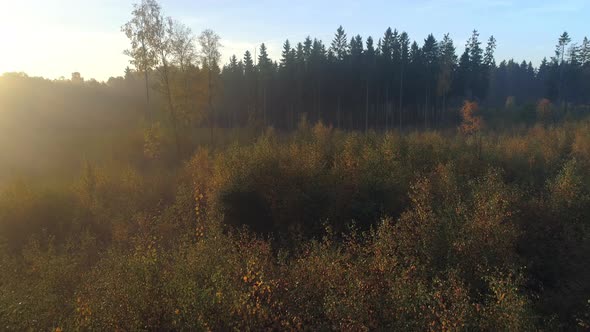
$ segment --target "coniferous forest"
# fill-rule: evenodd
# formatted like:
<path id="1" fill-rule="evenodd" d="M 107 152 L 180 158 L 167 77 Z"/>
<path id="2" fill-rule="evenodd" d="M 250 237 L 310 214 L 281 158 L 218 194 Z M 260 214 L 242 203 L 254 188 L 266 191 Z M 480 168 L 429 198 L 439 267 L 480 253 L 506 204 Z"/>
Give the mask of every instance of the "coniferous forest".
<path id="1" fill-rule="evenodd" d="M 454 123 L 454 118 L 448 107 L 460 105 L 464 99 L 479 101 L 489 107 L 498 108 L 515 103 L 534 104 L 541 98 L 546 98 L 560 105 L 589 103 L 590 97 L 590 41 L 586 38 L 575 44 L 566 32 L 558 36 L 555 54 L 544 59 L 536 69 L 531 62 L 510 60 L 497 63 L 494 56 L 496 41 L 493 35 L 484 41 L 475 29 L 465 45 L 455 45 L 451 36 L 447 34 L 438 39 L 432 33 L 424 39 L 411 40 L 408 34 L 389 28 L 379 38 L 356 36 L 348 37 L 342 26 L 337 29 L 333 40 L 327 45 L 320 40 L 309 37 L 293 46 L 288 39 L 284 43 L 281 59 L 276 61 L 269 59 L 265 44 L 260 45 L 257 59 L 253 60 L 251 53 L 247 50 L 241 60 L 234 55 L 222 69 L 220 77 L 224 89 L 219 92 L 220 109 L 216 120 L 221 127 L 245 123 L 251 118 L 278 128 L 294 128 L 301 115 L 306 114 L 309 120 L 327 123 L 337 128 L 349 130 L 382 130 L 412 128 L 439 128 Z"/>
<path id="2" fill-rule="evenodd" d="M 271 59 L 266 46 L 221 60 L 222 38 L 209 28 L 197 35 L 185 24 L 167 16 L 156 0 L 144 0 L 134 5 L 120 32 L 129 39 L 129 67 L 119 76 L 102 83 L 79 74 L 53 80 L 13 72 L 0 75 L 0 330 L 119 330 L 225 331 L 234 330 L 549 331 L 590 330 L 590 43 L 586 37 L 555 32 L 555 52 L 536 65 L 529 61 L 495 59 L 495 51 L 502 43 L 473 29 L 465 45 L 456 45 L 451 35 L 417 37 L 390 27 L 380 36 L 351 35 L 340 25 L 331 40 L 284 41 L 281 59 Z"/>

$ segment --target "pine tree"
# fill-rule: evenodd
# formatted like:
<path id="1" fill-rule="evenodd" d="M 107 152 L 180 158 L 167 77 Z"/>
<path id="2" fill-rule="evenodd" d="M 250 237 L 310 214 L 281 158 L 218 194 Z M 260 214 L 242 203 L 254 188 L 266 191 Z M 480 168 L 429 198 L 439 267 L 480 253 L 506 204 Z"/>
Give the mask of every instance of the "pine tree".
<path id="1" fill-rule="evenodd" d="M 485 73 L 485 69 L 483 65 L 483 51 L 481 47 L 481 43 L 479 40 L 479 33 L 477 30 L 473 30 L 472 35 L 468 41 L 469 55 L 469 65 L 468 84 L 474 97 L 482 99 L 485 95 L 485 84 L 486 80 Z"/>
<path id="2" fill-rule="evenodd" d="M 402 32 L 399 37 L 400 51 L 400 69 L 399 92 L 399 130 L 403 129 L 402 128 L 403 122 L 403 105 L 405 92 L 404 87 L 404 83 L 405 73 L 410 57 L 409 50 L 410 46 L 410 42 L 408 34 L 406 32 Z"/>
<path id="3" fill-rule="evenodd" d="M 303 48 L 304 58 L 307 64 L 310 60 L 312 47 L 313 42 L 310 37 L 311 36 L 307 36 L 305 40 L 304 39 Z"/>
<path id="4" fill-rule="evenodd" d="M 366 49 L 365 53 L 368 58 L 374 58 L 376 54 L 374 44 L 373 38 L 370 35 L 367 39 L 366 44 Z"/>
<path id="5" fill-rule="evenodd" d="M 237 69 L 238 65 L 238 61 L 236 56 L 234 55 L 233 54 L 230 58 L 229 65 L 228 63 L 228 68 L 233 72 Z"/>
<path id="6" fill-rule="evenodd" d="M 389 27 L 385 32 L 383 37 L 380 41 L 379 49 L 380 53 L 378 57 L 378 67 L 381 69 L 377 71 L 378 89 L 373 90 L 379 94 L 385 93 L 385 111 L 386 123 L 387 121 L 387 115 L 389 111 L 389 99 L 390 93 L 393 89 L 393 85 L 395 73 L 394 62 L 394 48 L 399 45 L 398 38 L 398 34 L 397 30 L 393 30 Z"/>
<path id="7" fill-rule="evenodd" d="M 438 44 L 435 38 L 432 34 L 429 34 L 427 38 L 424 40 L 424 44 L 421 51 L 423 64 L 423 75 L 424 83 L 423 81 L 424 93 L 424 115 L 425 125 L 427 125 L 428 118 L 428 114 L 432 108 L 432 96 L 434 95 L 436 86 L 436 78 L 438 70 L 439 53 Z"/>
<path id="8" fill-rule="evenodd" d="M 401 60 L 406 61 L 409 59 L 409 52 L 410 42 L 408 34 L 406 32 L 402 32 L 400 35 L 399 42 L 400 40 L 400 46 L 401 54 L 400 56 Z"/>
<path id="9" fill-rule="evenodd" d="M 560 36 L 558 40 L 558 44 L 556 46 L 555 55 L 554 62 L 555 60 L 558 64 L 562 64 L 564 62 L 565 58 L 566 49 L 567 45 L 571 42 L 571 38 L 570 38 L 568 33 L 567 32 L 563 32 L 561 36 Z"/>
<path id="10" fill-rule="evenodd" d="M 457 78 L 455 82 L 456 91 L 456 95 L 465 97 L 470 98 L 472 94 L 470 82 L 470 65 L 469 48 L 470 47 L 466 46 L 465 50 L 460 57 L 457 72 Z"/>
<path id="11" fill-rule="evenodd" d="M 273 71 L 273 64 L 268 55 L 266 46 L 263 42 L 260 46 L 259 51 L 257 67 L 258 68 L 259 78 L 261 89 L 262 96 L 263 122 L 266 127 L 267 124 L 268 92 L 270 85 L 270 81 L 272 77 Z"/>
<path id="12" fill-rule="evenodd" d="M 496 65 L 494 56 L 494 52 L 496 48 L 496 40 L 492 34 L 489 39 L 486 48 L 484 58 L 484 65 L 488 68 L 495 68 Z"/>
<path id="13" fill-rule="evenodd" d="M 259 48 L 258 63 L 257 65 L 259 69 L 259 71 L 263 76 L 265 75 L 269 76 L 270 75 L 270 71 L 272 67 L 272 62 L 269 57 L 268 54 L 266 46 L 263 42 Z"/>
<path id="14" fill-rule="evenodd" d="M 365 122 L 364 120 L 365 133 L 368 132 L 369 123 L 369 112 L 370 90 L 370 85 L 373 83 L 376 69 L 377 59 L 378 54 L 373 42 L 373 38 L 369 36 L 366 43 L 367 48 L 364 55 L 364 71 L 365 73 L 364 78 L 365 88 L 364 86 L 365 109 Z"/>
<path id="15" fill-rule="evenodd" d="M 295 53 L 295 58 L 297 63 L 299 64 L 303 64 L 305 61 L 304 48 L 302 43 L 300 41 L 297 45 Z"/>
<path id="16" fill-rule="evenodd" d="M 224 92 L 236 97 L 233 98 L 224 99 L 225 108 L 223 107 L 226 118 L 230 127 L 235 125 L 237 118 L 237 113 L 242 95 L 241 90 L 243 75 L 243 69 L 242 62 L 238 60 L 234 54 L 230 59 L 228 64 L 222 69 L 222 80 L 224 84 Z"/>
<path id="17" fill-rule="evenodd" d="M 303 89 L 305 81 L 305 70 L 306 66 L 305 53 L 303 43 L 299 42 L 296 49 L 295 54 L 295 60 L 296 66 L 295 70 L 296 90 L 296 95 L 297 113 L 299 113 L 303 107 L 304 101 Z M 296 115 L 292 114 L 292 118 Z M 294 122 L 294 118 L 290 121 Z"/>
<path id="18" fill-rule="evenodd" d="M 559 37 L 558 42 L 556 46 L 555 55 L 554 61 L 558 64 L 559 68 L 558 94 L 558 99 L 561 105 L 563 101 L 564 89 L 564 73 L 565 67 L 564 65 L 566 49 L 567 45 L 571 42 L 571 38 L 567 32 L 563 32 L 561 36 Z"/>
<path id="19" fill-rule="evenodd" d="M 354 36 L 356 37 L 351 38 L 350 47 L 350 53 L 353 60 L 353 62 L 359 62 L 363 52 L 363 41 L 361 35 Z"/>
<path id="20" fill-rule="evenodd" d="M 543 97 L 554 100 L 557 96 L 558 92 L 558 82 L 556 72 L 556 62 L 552 60 L 553 61 L 548 61 L 546 57 L 542 61 L 538 69 L 537 78 L 539 82 L 540 97 Z"/>
<path id="21" fill-rule="evenodd" d="M 342 26 L 339 26 L 332 42 L 330 50 L 332 51 L 337 60 L 342 61 L 347 57 L 349 51 L 349 47 L 348 43 L 347 36 Z"/>
<path id="22" fill-rule="evenodd" d="M 446 98 L 450 91 L 452 84 L 452 76 L 457 63 L 457 57 L 455 53 L 455 47 L 448 33 L 444 35 L 444 37 L 440 44 L 440 68 L 437 87 L 437 95 L 442 98 L 442 107 L 443 115 L 446 110 Z"/>
<path id="23" fill-rule="evenodd" d="M 580 47 L 579 59 L 582 66 L 586 66 L 590 65 L 590 41 L 588 37 L 584 37 L 582 44 Z"/>
<path id="24" fill-rule="evenodd" d="M 580 51 L 580 47 L 575 43 L 568 48 L 567 54 L 568 58 L 568 63 L 573 66 L 577 66 L 581 64 L 580 61 L 580 57 L 579 55 Z"/>
<path id="25" fill-rule="evenodd" d="M 481 43 L 479 40 L 479 33 L 477 30 L 473 30 L 472 35 L 468 41 L 469 55 L 472 68 L 478 68 L 482 65 L 483 61 L 483 51 L 481 48 Z"/>
<path id="26" fill-rule="evenodd" d="M 420 65 L 422 64 L 421 57 L 421 50 L 416 41 L 414 41 L 411 45 L 409 55 L 411 64 Z"/>
<path id="27" fill-rule="evenodd" d="M 327 62 L 327 58 L 328 52 L 325 46 L 321 40 L 314 38 L 311 50 L 311 53 L 309 62 L 309 66 L 312 76 L 312 82 L 314 87 L 315 87 L 313 108 L 315 108 L 316 112 L 316 118 L 318 122 L 322 119 L 321 115 L 322 93 L 322 82 L 324 71 L 324 67 Z"/>
<path id="28" fill-rule="evenodd" d="M 244 88 L 246 91 L 246 101 L 248 116 L 251 116 L 256 110 L 256 74 L 253 59 L 251 53 L 247 50 L 244 54 L 243 60 L 244 74 Z"/>
<path id="29" fill-rule="evenodd" d="M 424 44 L 422 48 L 423 57 L 424 59 L 424 63 L 427 65 L 433 65 L 437 63 L 438 59 L 438 46 L 439 46 L 435 38 L 432 34 L 429 34 L 427 38 L 425 39 Z"/>
<path id="30" fill-rule="evenodd" d="M 283 47 L 282 56 L 280 64 L 281 68 L 286 68 L 290 67 L 295 63 L 295 59 L 296 55 L 295 50 L 291 48 L 289 40 L 288 39 L 284 42 Z"/>
<path id="31" fill-rule="evenodd" d="M 492 34 L 489 39 L 486 47 L 483 62 L 483 67 L 481 70 L 483 75 L 481 85 L 481 98 L 487 97 L 491 82 L 494 78 L 494 74 L 496 66 L 494 55 L 495 50 L 496 46 L 496 40 Z"/>
<path id="32" fill-rule="evenodd" d="M 350 105 L 354 102 L 356 102 L 355 93 L 359 89 L 358 86 L 362 71 L 363 71 L 362 65 L 364 48 L 363 39 L 360 35 L 358 35 L 351 38 L 350 45 L 350 55 L 349 60 L 342 66 L 335 67 L 335 69 L 341 72 L 335 76 L 337 81 L 335 84 L 337 99 L 337 121 L 338 127 L 340 127 L 341 121 L 342 105 Z M 351 113 L 350 121 L 352 122 L 352 116 Z M 352 123 L 350 125 L 352 128 Z"/>
<path id="33" fill-rule="evenodd" d="M 245 72 L 247 73 L 250 71 L 247 69 L 251 68 L 251 71 L 249 72 L 253 72 L 253 68 L 254 66 L 252 58 L 251 53 L 247 50 L 244 55 L 243 60 L 245 68 Z"/>
<path id="34" fill-rule="evenodd" d="M 392 47 L 391 45 L 392 53 L 392 59 L 394 64 L 398 63 L 400 60 L 401 54 L 401 50 L 400 35 L 397 30 L 398 29 L 394 29 L 393 35 L 392 38 Z"/>
<path id="35" fill-rule="evenodd" d="M 393 51 L 394 37 L 393 32 L 391 28 L 388 28 L 384 34 L 384 37 L 381 39 L 380 44 L 380 51 L 382 57 L 387 61 L 391 60 L 392 58 Z"/>
<path id="36" fill-rule="evenodd" d="M 282 107 L 288 109 L 284 112 L 290 114 L 286 117 L 281 118 L 286 121 L 289 128 L 293 127 L 293 110 L 295 102 L 295 88 L 296 58 L 296 51 L 292 49 L 289 40 L 286 40 L 283 45 L 283 49 L 279 67 L 279 78 L 278 85 L 281 90 L 281 99 L 284 101 Z"/>

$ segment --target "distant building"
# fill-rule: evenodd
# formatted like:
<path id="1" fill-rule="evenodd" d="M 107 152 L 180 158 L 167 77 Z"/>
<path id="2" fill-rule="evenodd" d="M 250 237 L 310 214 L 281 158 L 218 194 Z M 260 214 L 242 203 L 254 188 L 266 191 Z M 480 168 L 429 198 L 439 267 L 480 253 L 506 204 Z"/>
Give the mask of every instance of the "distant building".
<path id="1" fill-rule="evenodd" d="M 73 72 L 71 76 L 71 81 L 74 83 L 83 83 L 84 81 L 84 79 L 79 72 Z"/>

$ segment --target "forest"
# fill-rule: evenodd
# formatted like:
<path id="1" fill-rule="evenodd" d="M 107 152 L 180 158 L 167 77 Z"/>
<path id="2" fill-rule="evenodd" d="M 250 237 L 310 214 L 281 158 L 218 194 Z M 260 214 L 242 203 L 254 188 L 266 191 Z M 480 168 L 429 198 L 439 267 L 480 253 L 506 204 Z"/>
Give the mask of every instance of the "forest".
<path id="1" fill-rule="evenodd" d="M 341 25 L 328 43 L 309 37 L 295 44 L 285 40 L 281 59 L 271 60 L 263 43 L 255 52 L 221 61 L 222 38 L 209 28 L 196 36 L 186 24 L 167 16 L 156 0 L 144 0 L 136 4 L 120 30 L 129 40 L 129 65 L 121 76 L 101 82 L 72 73 L 70 78 L 50 79 L 9 72 L 0 76 L 0 330 L 19 331 L 117 330 L 224 331 L 236 330 L 563 331 L 590 329 L 590 41 L 585 37 L 577 44 L 567 32 L 556 33 L 555 53 L 535 67 L 530 61 L 495 60 L 496 39 L 490 35 L 485 43 L 476 29 L 459 52 L 450 34 L 413 41 L 406 32 L 388 28 L 380 38 L 349 36 Z"/>

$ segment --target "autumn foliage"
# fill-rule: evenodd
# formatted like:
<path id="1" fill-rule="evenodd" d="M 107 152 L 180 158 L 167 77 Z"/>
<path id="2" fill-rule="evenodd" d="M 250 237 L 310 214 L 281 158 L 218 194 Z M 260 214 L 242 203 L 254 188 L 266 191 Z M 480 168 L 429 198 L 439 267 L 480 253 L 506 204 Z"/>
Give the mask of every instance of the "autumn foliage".
<path id="1" fill-rule="evenodd" d="M 554 127 L 538 126 L 493 131 L 482 128 L 477 103 L 464 103 L 462 133 L 433 131 L 406 133 L 343 132 L 328 125 L 302 123 L 292 134 L 270 130 L 225 144 L 201 146 L 185 162 L 174 164 L 166 159 L 166 144 L 146 150 L 139 134 L 124 164 L 120 160 L 85 161 L 74 176 L 47 179 L 24 177 L 7 180 L 0 190 L 0 326 L 7 330 L 421 330 L 436 331 L 477 330 L 566 330 L 588 327 L 590 288 L 590 227 L 590 122 L 564 122 Z M 481 155 L 470 153 L 474 134 L 481 138 Z M 165 140 L 166 129 L 157 134 Z"/>
<path id="2" fill-rule="evenodd" d="M 466 100 L 461 108 L 460 113 L 462 118 L 462 122 L 460 127 L 460 131 L 465 135 L 472 135 L 477 134 L 481 130 L 483 125 L 483 121 L 481 117 L 477 115 L 479 108 L 477 102 L 473 101 L 468 101 Z"/>

